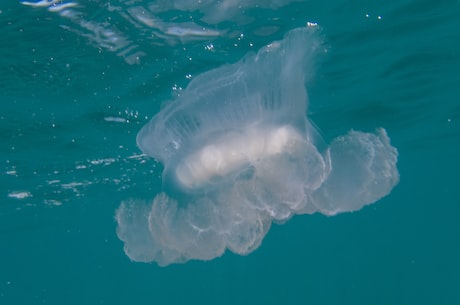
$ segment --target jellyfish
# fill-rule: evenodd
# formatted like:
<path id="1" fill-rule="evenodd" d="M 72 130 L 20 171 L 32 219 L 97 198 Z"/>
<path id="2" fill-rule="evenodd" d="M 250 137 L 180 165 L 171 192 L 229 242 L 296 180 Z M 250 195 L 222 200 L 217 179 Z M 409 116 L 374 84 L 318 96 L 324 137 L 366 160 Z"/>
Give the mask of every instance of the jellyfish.
<path id="1" fill-rule="evenodd" d="M 228 64 L 195 77 L 181 95 L 171 101 L 144 126 L 137 135 L 137 144 L 141 151 L 164 165 L 162 191 L 148 202 L 132 199 L 122 202 L 116 213 L 117 235 L 124 243 L 124 251 L 131 260 L 143 262 L 155 262 L 162 266 L 194 260 L 210 260 L 222 255 L 227 249 L 243 256 L 258 248 L 273 223 L 283 224 L 294 215 L 320 213 L 331 216 L 338 213 L 356 211 L 386 196 L 399 181 L 397 164 L 398 151 L 392 146 L 385 130 L 381 127 L 371 133 L 351 131 L 327 144 L 307 116 L 308 99 L 305 85 L 312 72 L 315 57 L 325 49 L 316 29 L 304 27 L 289 31 L 281 41 L 274 42 L 232 64 Z"/>

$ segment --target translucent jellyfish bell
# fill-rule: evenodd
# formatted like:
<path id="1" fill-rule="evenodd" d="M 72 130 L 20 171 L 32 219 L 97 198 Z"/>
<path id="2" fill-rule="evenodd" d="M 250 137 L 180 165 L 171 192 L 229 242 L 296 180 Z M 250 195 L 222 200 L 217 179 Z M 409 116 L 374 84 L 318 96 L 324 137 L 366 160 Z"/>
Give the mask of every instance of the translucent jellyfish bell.
<path id="1" fill-rule="evenodd" d="M 235 64 L 224 66 L 197 76 L 177 99 L 168 103 L 137 135 L 137 144 L 143 152 L 164 164 L 164 192 L 157 195 L 149 205 L 132 199 L 122 203 L 116 214 L 118 237 L 125 242 L 125 252 L 133 261 L 156 261 L 160 266 L 195 259 L 208 260 L 220 256 L 228 249 L 239 254 L 248 254 L 259 246 L 273 221 L 280 223 L 286 221 L 293 215 L 319 212 L 328 215 L 357 210 L 387 195 L 400 179 L 396 166 L 398 152 L 390 143 L 385 130 L 379 129 L 374 133 L 351 132 L 334 140 L 328 148 L 307 118 L 307 95 L 305 87 L 306 78 L 311 74 L 314 57 L 321 49 L 321 41 L 313 28 L 299 28 L 288 32 L 284 39 L 261 49 L 257 54 L 250 54 Z"/>

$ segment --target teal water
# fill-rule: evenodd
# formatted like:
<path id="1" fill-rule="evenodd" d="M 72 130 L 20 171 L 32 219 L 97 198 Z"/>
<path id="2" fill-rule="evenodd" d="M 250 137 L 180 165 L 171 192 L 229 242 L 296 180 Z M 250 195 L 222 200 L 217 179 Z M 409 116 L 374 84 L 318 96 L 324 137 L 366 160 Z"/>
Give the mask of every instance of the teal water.
<path id="1" fill-rule="evenodd" d="M 153 2 L 93 1 L 63 8 L 57 5 L 36 7 L 8 0 L 0 5 L 0 136 L 0 304 L 460 304 L 460 236 L 458 183 L 460 143 L 460 50 L 460 3 L 456 1 L 414 1 L 366 2 L 362 1 L 298 2 L 279 1 L 282 5 L 255 8 L 256 0 L 240 9 L 222 10 L 212 3 L 192 11 Z M 308 22 L 317 23 L 326 39 L 328 53 L 318 59 L 314 75 L 309 84 L 309 116 L 319 128 L 327 142 L 351 129 L 369 131 L 384 126 L 399 152 L 400 183 L 389 196 L 357 212 L 328 217 L 316 214 L 295 217 L 283 225 L 274 225 L 258 250 L 245 257 L 230 253 L 209 262 L 192 261 L 162 268 L 157 265 L 131 262 L 123 251 L 123 244 L 116 236 L 115 209 L 127 198 L 151 198 L 160 191 L 162 166 L 140 154 L 135 142 L 136 132 L 197 74 L 236 60 Z"/>

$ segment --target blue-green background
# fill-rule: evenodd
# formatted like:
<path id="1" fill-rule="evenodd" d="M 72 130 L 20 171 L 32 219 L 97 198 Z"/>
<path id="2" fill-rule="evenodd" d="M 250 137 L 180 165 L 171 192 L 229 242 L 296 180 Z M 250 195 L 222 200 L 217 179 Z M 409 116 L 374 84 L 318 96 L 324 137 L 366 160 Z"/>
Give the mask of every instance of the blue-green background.
<path id="1" fill-rule="evenodd" d="M 246 10 L 245 14 L 254 19 L 246 23 L 226 21 L 210 27 L 222 31 L 222 35 L 203 39 L 153 38 L 147 27 L 137 28 L 121 17 L 121 13 L 108 10 L 105 1 L 82 1 L 77 9 L 84 19 L 119 29 L 143 55 L 137 63 L 131 64 L 117 51 L 88 38 L 79 24 L 45 8 L 27 7 L 14 0 L 3 0 L 0 5 L 0 304 L 367 304 L 460 304 L 460 2 L 453 0 L 350 1 L 340 0 L 292 3 L 283 8 Z M 122 242 L 116 237 L 114 213 L 121 201 L 131 198 L 151 199 L 161 188 L 161 165 L 139 155 L 135 142 L 136 133 L 180 87 L 185 87 L 190 77 L 237 59 L 282 36 L 290 29 L 308 22 L 318 22 L 328 47 L 327 54 L 317 59 L 316 72 L 308 87 L 310 99 L 309 114 L 327 141 L 352 129 L 368 131 L 384 126 L 400 154 L 398 166 L 402 180 L 389 196 L 358 212 L 329 217 L 318 215 L 297 216 L 284 225 L 274 225 L 259 249 L 246 257 L 227 253 L 222 257 L 208 262 L 195 261 L 161 268 L 154 264 L 133 263 L 124 255 Z M 201 12 L 181 13 L 165 12 L 159 17 L 168 22 L 199 20 Z"/>

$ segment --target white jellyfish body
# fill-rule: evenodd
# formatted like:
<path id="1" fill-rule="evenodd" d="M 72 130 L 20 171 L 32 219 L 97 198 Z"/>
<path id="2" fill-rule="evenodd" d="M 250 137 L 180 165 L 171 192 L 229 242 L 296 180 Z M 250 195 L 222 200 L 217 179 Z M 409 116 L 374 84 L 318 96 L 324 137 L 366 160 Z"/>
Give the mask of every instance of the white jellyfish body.
<path id="1" fill-rule="evenodd" d="M 233 172 L 238 171 L 253 164 L 256 164 L 258 160 L 267 158 L 273 155 L 282 153 L 289 148 L 290 143 L 301 139 L 300 135 L 296 130 L 289 126 L 278 126 L 274 128 L 271 126 L 262 128 L 249 126 L 245 129 L 237 132 L 233 131 L 224 135 L 187 156 L 180 161 L 175 169 L 174 174 L 177 182 L 187 189 L 198 189 L 208 184 L 208 182 L 220 177 L 226 177 Z"/>
<path id="2" fill-rule="evenodd" d="M 247 254 L 258 247 L 273 221 L 284 222 L 293 215 L 319 212 L 328 215 L 357 210 L 387 195 L 400 179 L 396 166 L 398 152 L 390 143 L 385 130 L 379 129 L 374 133 L 351 132 L 334 140 L 330 146 L 326 146 L 306 116 L 307 108 L 306 77 L 311 74 L 311 67 L 315 54 L 321 50 L 321 41 L 313 29 L 299 28 L 289 32 L 282 41 L 272 43 L 255 54 L 251 54 L 234 64 L 224 66 L 197 76 L 177 99 L 167 104 L 137 135 L 137 144 L 141 150 L 164 164 L 163 178 L 165 191 L 157 195 L 149 205 L 132 199 L 122 203 L 116 214 L 118 237 L 125 242 L 125 251 L 132 260 L 148 262 L 153 261 L 163 265 L 195 259 L 208 260 L 220 256 L 227 249 L 239 254 Z"/>

